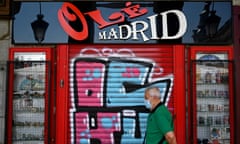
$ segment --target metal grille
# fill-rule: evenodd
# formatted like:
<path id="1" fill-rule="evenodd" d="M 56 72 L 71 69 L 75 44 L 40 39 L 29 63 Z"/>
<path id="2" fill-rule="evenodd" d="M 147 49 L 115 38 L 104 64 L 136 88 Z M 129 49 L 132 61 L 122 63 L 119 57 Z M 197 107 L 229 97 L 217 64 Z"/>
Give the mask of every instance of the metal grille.
<path id="1" fill-rule="evenodd" d="M 228 61 L 223 61 L 207 60 L 205 61 L 193 61 L 192 66 L 193 69 L 192 74 L 192 79 L 193 85 L 195 89 L 192 91 L 193 101 L 193 124 L 194 122 L 193 128 L 196 133 L 197 143 L 202 144 L 217 143 L 226 144 L 230 143 L 230 86 L 229 86 L 232 67 L 232 62 Z"/>
<path id="2" fill-rule="evenodd" d="M 167 47 L 149 46 L 146 48 L 139 46 L 131 46 L 127 49 L 126 46 L 108 47 L 109 48 L 95 46 L 94 48 L 90 47 L 74 48 L 69 49 L 70 63 L 70 92 L 71 96 L 70 100 L 70 128 L 71 138 L 70 143 L 89 143 L 93 144 L 98 143 L 113 143 L 117 144 L 124 143 L 142 143 L 146 127 L 147 112 L 144 106 L 144 91 L 147 87 L 154 86 L 159 87 L 162 92 L 162 99 L 168 107 L 171 112 L 174 113 L 174 108 L 175 98 L 172 94 L 173 78 L 173 47 Z"/>
<path id="3" fill-rule="evenodd" d="M 8 124 L 10 132 L 7 134 L 12 133 L 8 136 L 8 140 L 10 136 L 13 144 L 39 144 L 47 142 L 47 127 L 49 126 L 48 121 L 48 115 L 49 87 L 50 67 L 49 62 L 45 61 L 10 61 L 8 64 L 8 86 L 9 92 L 8 97 Z"/>

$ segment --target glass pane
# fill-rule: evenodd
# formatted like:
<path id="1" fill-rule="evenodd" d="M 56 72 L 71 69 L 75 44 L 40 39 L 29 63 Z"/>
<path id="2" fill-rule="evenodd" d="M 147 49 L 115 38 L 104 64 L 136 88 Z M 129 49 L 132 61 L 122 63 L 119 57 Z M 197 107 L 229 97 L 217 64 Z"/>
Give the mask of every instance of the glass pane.
<path id="1" fill-rule="evenodd" d="M 14 55 L 14 59 L 17 61 L 41 61 L 46 60 L 46 53 L 44 52 L 15 52 Z"/>
<path id="2" fill-rule="evenodd" d="M 214 54 L 210 53 L 212 54 L 208 53 L 210 54 L 206 53 L 199 53 L 196 55 L 196 59 L 199 60 L 228 60 L 228 54 L 226 53 L 220 53 Z"/>
<path id="3" fill-rule="evenodd" d="M 44 143 L 45 116 L 46 88 L 47 80 L 46 76 L 48 68 L 46 62 L 40 61 L 21 61 L 19 62 L 14 62 L 14 86 L 12 104 L 13 102 L 13 111 L 12 113 L 13 117 L 12 136 L 13 144 L 39 144 Z M 32 55 L 32 59 L 37 59 L 36 55 Z"/>
<path id="4" fill-rule="evenodd" d="M 229 111 L 229 61 L 213 60 L 206 60 L 204 61 L 197 61 L 196 64 L 196 78 L 195 76 L 196 82 L 196 104 L 197 131 L 197 135 L 198 143 L 208 144 L 209 143 L 222 143 L 226 144 L 230 139 L 230 134 Z"/>

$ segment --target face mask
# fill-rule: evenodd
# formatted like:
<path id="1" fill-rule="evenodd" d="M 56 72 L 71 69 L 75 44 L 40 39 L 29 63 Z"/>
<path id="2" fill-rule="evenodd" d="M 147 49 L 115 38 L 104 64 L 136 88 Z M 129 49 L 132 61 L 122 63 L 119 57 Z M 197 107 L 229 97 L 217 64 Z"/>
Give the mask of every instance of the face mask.
<path id="1" fill-rule="evenodd" d="M 152 109 L 150 108 L 152 107 L 150 101 L 148 100 L 144 100 L 145 107 L 148 109 Z"/>

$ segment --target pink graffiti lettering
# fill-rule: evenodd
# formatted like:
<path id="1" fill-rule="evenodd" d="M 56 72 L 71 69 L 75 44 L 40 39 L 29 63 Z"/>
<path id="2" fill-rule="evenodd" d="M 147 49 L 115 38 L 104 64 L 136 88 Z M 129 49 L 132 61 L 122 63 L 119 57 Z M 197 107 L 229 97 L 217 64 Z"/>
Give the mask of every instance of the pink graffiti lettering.
<path id="1" fill-rule="evenodd" d="M 101 85 L 103 82 L 102 74 L 100 77 L 99 75 L 101 74 L 104 67 L 104 65 L 100 63 L 94 62 L 95 63 L 83 62 L 78 62 L 76 65 L 76 80 L 79 86 L 77 91 L 79 96 L 78 101 L 78 105 L 81 106 L 103 106 L 102 95 L 102 90 Z"/>
<path id="2" fill-rule="evenodd" d="M 75 114 L 76 133 L 76 143 L 84 143 L 90 139 L 97 139 L 102 142 L 100 143 L 107 144 L 114 144 L 114 137 L 112 137 L 113 133 L 116 132 L 120 132 L 121 127 L 120 126 L 120 118 L 118 113 L 102 113 L 100 112 L 96 114 L 97 119 L 93 117 L 91 117 L 88 113 L 84 112 L 79 112 Z"/>
<path id="3" fill-rule="evenodd" d="M 126 73 L 125 71 L 122 75 L 122 77 L 134 78 L 132 77 L 139 77 L 140 73 L 140 70 L 137 68 L 126 68 Z"/>

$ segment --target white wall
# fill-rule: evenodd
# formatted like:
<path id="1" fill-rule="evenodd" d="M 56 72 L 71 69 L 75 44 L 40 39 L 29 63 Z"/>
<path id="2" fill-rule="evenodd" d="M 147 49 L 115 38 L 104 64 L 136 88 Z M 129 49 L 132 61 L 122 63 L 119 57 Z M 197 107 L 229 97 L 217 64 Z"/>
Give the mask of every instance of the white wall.
<path id="1" fill-rule="evenodd" d="M 240 6 L 240 0 L 232 0 L 234 6 Z"/>
<path id="2" fill-rule="evenodd" d="M 1 17 L 0 19 L 0 61 L 6 61 L 8 58 L 8 49 L 10 45 L 11 41 L 11 32 L 10 27 L 11 29 L 11 24 L 10 20 L 1 20 Z"/>

